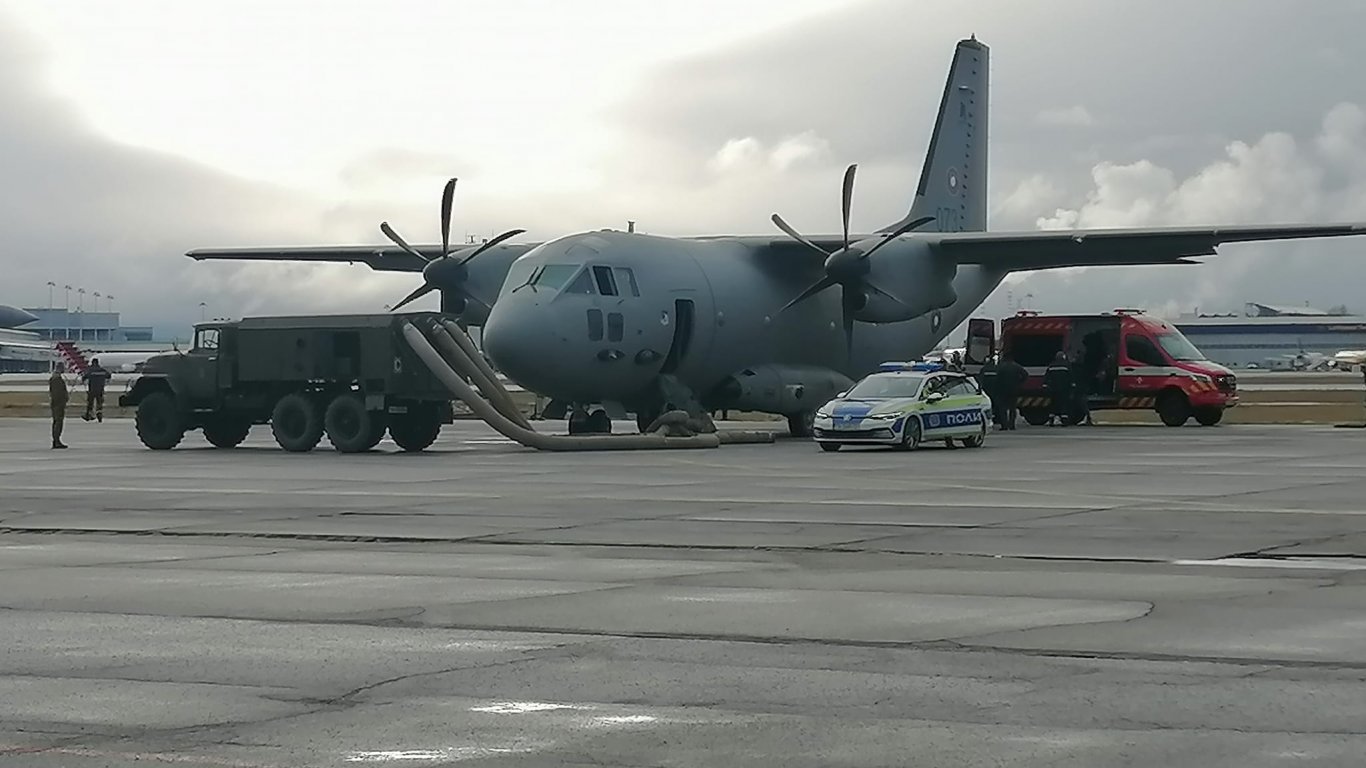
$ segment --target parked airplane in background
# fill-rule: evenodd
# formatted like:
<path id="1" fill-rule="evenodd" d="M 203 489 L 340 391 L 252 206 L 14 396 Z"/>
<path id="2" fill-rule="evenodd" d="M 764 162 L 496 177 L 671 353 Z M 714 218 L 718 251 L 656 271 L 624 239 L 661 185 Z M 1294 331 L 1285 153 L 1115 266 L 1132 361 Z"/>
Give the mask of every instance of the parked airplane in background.
<path id="1" fill-rule="evenodd" d="M 38 320 L 38 318 L 25 310 L 15 307 L 4 305 L 0 305 L 0 329 L 11 329 L 18 328 Z"/>
<path id="2" fill-rule="evenodd" d="M 849 166 L 843 181 L 841 234 L 805 237 L 775 213 L 771 220 L 786 236 L 716 236 L 676 238 L 607 230 L 579 233 L 534 245 L 502 245 L 517 229 L 476 248 L 448 250 L 452 181 L 442 197 L 442 246 L 411 247 L 385 224 L 381 228 L 399 250 L 369 246 L 190 251 L 191 258 L 362 261 L 377 269 L 422 270 L 425 283 L 399 305 L 436 288 L 443 292 L 443 307 L 483 330 L 483 348 L 501 372 L 531 391 L 575 405 L 570 432 L 599 432 L 611 429 L 607 414 L 591 405 L 616 401 L 635 411 L 643 423 L 665 408 L 682 407 L 696 414 L 715 409 L 760 411 L 786 415 L 793 434 L 808 434 L 815 409 L 883 361 L 922 357 L 975 310 L 1009 272 L 1079 266 L 1198 263 L 1190 257 L 1213 255 L 1220 243 L 1366 234 L 1366 225 L 1198 227 L 1153 229 L 987 232 L 988 47 L 973 38 L 958 42 L 911 208 L 904 218 L 870 235 L 848 233 L 856 166 Z"/>

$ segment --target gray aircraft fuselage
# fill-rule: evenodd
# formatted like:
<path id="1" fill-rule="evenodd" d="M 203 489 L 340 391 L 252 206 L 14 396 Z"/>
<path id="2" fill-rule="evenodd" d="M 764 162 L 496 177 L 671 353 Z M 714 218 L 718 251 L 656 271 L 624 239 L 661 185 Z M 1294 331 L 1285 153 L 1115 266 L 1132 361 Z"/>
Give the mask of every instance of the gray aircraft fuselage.
<path id="1" fill-rule="evenodd" d="M 952 281 L 958 299 L 950 305 L 901 322 L 856 325 L 852 357 L 845 349 L 838 290 L 829 290 L 780 313 L 781 307 L 821 275 L 819 261 L 800 269 L 750 246 L 725 240 L 693 241 L 614 231 L 575 234 L 541 244 L 515 261 L 483 330 L 483 347 L 505 375 L 537 393 L 571 402 L 632 401 L 642 396 L 661 373 L 672 373 L 699 394 L 706 394 L 740 370 L 767 365 L 824 368 L 854 379 L 883 361 L 919 358 L 979 306 L 1006 274 L 973 266 L 959 267 Z M 622 278 L 629 269 L 638 290 L 632 291 L 629 279 L 616 279 L 616 296 L 602 296 L 592 268 L 606 267 Z M 526 284 L 537 269 L 566 266 L 553 285 Z M 895 242 L 873 257 L 890 260 L 917 255 L 896 253 L 903 245 Z M 591 294 L 570 289 L 585 272 L 593 285 Z M 620 314 L 620 335 L 609 328 L 611 314 Z M 601 317 L 598 333 L 589 314 L 594 310 Z"/>

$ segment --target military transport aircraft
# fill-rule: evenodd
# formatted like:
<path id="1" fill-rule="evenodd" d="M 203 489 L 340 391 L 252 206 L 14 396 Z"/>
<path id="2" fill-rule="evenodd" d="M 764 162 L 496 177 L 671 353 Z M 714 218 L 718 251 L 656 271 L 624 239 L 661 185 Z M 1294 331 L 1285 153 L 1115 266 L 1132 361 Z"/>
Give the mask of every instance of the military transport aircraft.
<path id="1" fill-rule="evenodd" d="M 527 389 L 572 405 L 570 432 L 604 432 L 612 427 L 602 404 L 622 404 L 646 424 L 662 409 L 679 407 L 696 414 L 719 409 L 758 411 L 786 415 L 793 435 L 808 435 L 814 410 L 883 361 L 920 358 L 979 306 L 1009 272 L 1079 266 L 1198 263 L 1190 257 L 1212 255 L 1220 243 L 1366 234 L 1364 224 L 1003 232 L 987 232 L 988 47 L 974 38 L 958 42 L 912 205 L 905 218 L 872 234 L 849 235 L 855 165 L 843 176 L 841 234 L 805 237 L 775 213 L 771 220 L 785 235 L 674 238 L 610 230 L 577 233 L 538 244 L 504 244 L 518 229 L 473 248 L 449 249 L 449 221 L 454 180 L 448 182 L 441 202 L 442 245 L 411 247 L 385 223 L 380 228 L 397 246 L 195 250 L 187 254 L 194 258 L 365 262 L 376 270 L 423 271 L 424 284 L 394 307 L 440 289 L 444 307 L 469 325 L 482 325 L 484 350 L 501 372 Z"/>

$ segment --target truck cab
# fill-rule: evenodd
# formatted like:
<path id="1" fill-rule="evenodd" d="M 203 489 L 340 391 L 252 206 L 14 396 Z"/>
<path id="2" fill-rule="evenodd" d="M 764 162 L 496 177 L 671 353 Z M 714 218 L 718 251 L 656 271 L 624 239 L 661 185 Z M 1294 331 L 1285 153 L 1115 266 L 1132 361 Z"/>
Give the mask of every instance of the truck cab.
<path id="1" fill-rule="evenodd" d="M 1192 418 L 1209 427 L 1221 421 L 1224 411 L 1238 404 L 1236 378 L 1230 370 L 1207 359 L 1178 329 L 1162 320 L 1134 309 L 1118 309 L 1108 314 L 1055 316 L 1023 311 L 1001 321 L 1000 346 L 1002 356 L 1010 356 L 1031 374 L 1020 392 L 1019 412 L 1030 424 L 1044 424 L 1050 415 L 1051 398 L 1044 386 L 1044 372 L 1061 351 L 1087 391 L 1087 402 L 1091 410 L 1155 410 L 1165 425 L 1180 426 Z M 967 364 L 969 371 L 979 371 L 981 364 L 996 348 L 995 323 L 989 319 L 973 319 L 969 324 Z"/>

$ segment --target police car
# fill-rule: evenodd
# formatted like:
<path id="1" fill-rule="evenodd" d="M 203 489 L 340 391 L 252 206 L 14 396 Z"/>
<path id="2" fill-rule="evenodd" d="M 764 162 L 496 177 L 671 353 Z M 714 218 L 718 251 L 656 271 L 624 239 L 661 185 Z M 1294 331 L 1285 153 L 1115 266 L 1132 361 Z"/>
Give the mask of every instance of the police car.
<path id="1" fill-rule="evenodd" d="M 972 378 L 962 373 L 949 371 L 941 363 L 883 363 L 878 372 L 868 375 L 849 390 L 816 411 L 812 435 L 824 451 L 837 451 L 844 445 L 890 445 L 912 450 L 928 440 L 942 440 L 948 446 L 980 447 L 984 443 L 991 418 L 991 402 Z"/>

